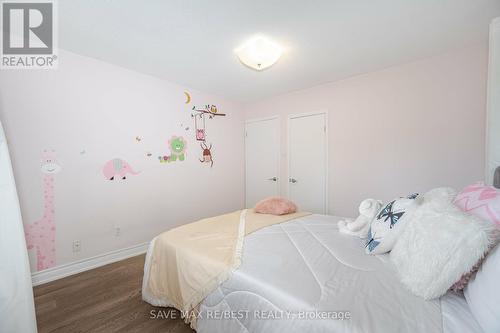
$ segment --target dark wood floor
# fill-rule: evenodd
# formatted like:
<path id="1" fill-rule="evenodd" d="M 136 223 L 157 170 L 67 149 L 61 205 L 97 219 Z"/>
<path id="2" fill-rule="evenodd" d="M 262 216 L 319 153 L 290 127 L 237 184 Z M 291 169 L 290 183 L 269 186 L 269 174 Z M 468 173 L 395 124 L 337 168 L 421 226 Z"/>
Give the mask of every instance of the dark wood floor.
<path id="1" fill-rule="evenodd" d="M 107 332 L 164 332 L 175 333 L 194 332 L 180 319 L 164 319 L 157 315 L 152 320 L 150 310 L 159 311 L 164 313 L 177 310 L 154 307 L 142 301 L 141 296 L 141 289 L 144 259 L 144 255 L 141 255 L 42 285 L 34 287 L 36 313 L 39 332 Z M 179 318 L 178 311 L 175 316 Z"/>

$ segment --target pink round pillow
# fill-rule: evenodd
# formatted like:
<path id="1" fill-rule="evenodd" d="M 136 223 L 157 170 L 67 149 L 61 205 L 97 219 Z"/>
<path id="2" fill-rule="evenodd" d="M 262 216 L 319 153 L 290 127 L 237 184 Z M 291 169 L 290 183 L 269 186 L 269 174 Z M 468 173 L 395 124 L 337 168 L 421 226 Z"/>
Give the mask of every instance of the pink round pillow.
<path id="1" fill-rule="evenodd" d="M 279 197 L 269 197 L 257 203 L 254 209 L 256 213 L 279 215 L 294 213 L 297 211 L 297 206 L 292 202 L 286 199 Z"/>

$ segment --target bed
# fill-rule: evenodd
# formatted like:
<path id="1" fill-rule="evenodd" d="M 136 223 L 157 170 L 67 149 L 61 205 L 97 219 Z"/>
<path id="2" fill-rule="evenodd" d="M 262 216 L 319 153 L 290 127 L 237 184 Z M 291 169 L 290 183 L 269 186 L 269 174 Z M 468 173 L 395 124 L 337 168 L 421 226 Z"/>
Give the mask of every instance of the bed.
<path id="1" fill-rule="evenodd" d="M 365 254 L 363 240 L 338 233 L 337 225 L 338 217 L 314 214 L 264 228 L 245 236 L 241 265 L 231 276 L 208 295 L 200 304 L 196 327 L 198 332 L 368 332 L 456 332 L 465 328 L 467 332 L 482 332 L 471 313 L 462 295 L 448 294 L 438 300 L 426 301 L 411 294 L 400 283 L 387 255 L 371 256 Z M 168 301 L 150 299 L 147 294 L 145 298 L 149 303 L 168 305 Z M 148 272 L 148 259 L 144 272 Z"/>

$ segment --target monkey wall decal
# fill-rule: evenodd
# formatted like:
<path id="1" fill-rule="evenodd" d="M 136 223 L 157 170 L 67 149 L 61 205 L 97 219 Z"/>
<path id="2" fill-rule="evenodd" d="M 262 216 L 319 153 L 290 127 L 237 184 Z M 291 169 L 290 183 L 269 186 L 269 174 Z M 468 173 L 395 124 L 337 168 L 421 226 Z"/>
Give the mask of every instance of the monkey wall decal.
<path id="1" fill-rule="evenodd" d="M 203 154 L 202 159 L 199 159 L 201 163 L 210 163 L 210 166 L 213 167 L 213 162 L 214 164 L 213 157 L 211 152 L 212 146 L 212 144 L 209 145 L 211 146 L 207 146 L 205 142 L 202 142 L 200 145 L 203 151 Z"/>

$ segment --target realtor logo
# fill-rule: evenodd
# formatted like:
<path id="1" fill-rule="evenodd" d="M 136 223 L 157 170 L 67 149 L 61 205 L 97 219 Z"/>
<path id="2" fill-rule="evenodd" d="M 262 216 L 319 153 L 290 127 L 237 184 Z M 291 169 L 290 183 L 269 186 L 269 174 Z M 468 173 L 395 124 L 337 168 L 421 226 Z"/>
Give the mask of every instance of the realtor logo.
<path id="1" fill-rule="evenodd" d="M 6 69 L 55 68 L 57 64 L 57 57 L 55 53 L 55 18 L 54 3 L 51 1 L 34 2 L 2 2 L 1 6 L 2 50 L 1 68 Z"/>

